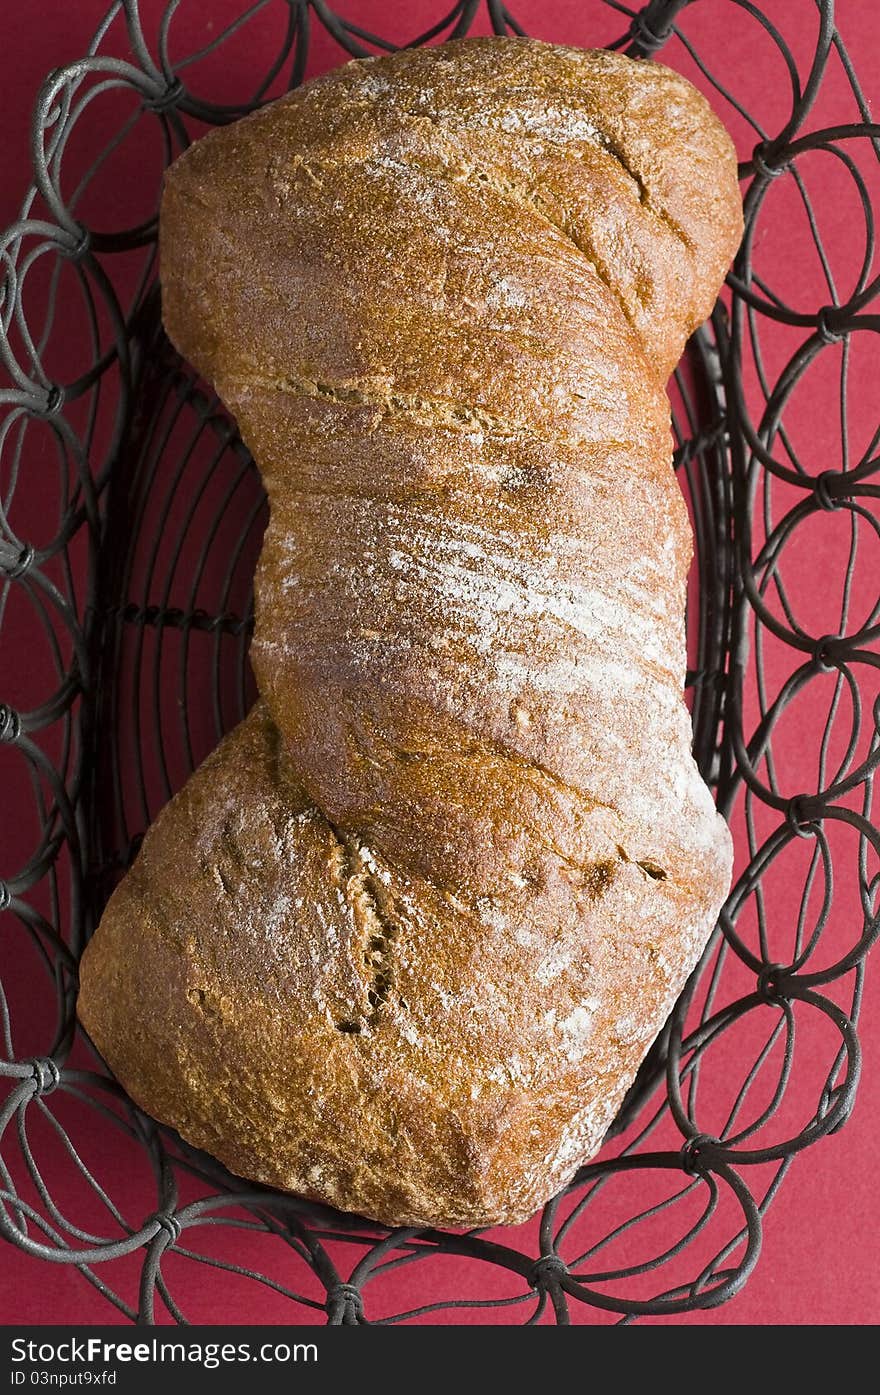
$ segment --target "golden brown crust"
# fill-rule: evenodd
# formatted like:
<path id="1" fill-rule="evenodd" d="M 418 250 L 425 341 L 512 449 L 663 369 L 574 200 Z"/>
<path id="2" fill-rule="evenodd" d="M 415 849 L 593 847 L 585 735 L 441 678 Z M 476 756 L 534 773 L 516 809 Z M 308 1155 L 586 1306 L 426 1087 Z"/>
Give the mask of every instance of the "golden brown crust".
<path id="1" fill-rule="evenodd" d="M 712 302 L 742 227 L 731 143 L 704 101 L 681 77 L 656 65 L 518 40 L 471 40 L 352 64 L 197 144 L 169 171 L 161 219 L 163 306 L 169 334 L 233 409 L 269 489 L 271 517 L 258 572 L 254 665 L 263 700 L 157 820 L 83 960 L 80 1017 L 138 1102 L 243 1174 L 388 1221 L 471 1225 L 523 1219 L 593 1151 L 704 944 L 730 880 L 730 839 L 692 762 L 682 688 L 684 591 L 691 546 L 686 512 L 670 468 L 665 376 Z"/>
<path id="2" fill-rule="evenodd" d="M 524 1219 L 596 1148 L 703 939 L 706 895 L 698 885 L 670 888 L 617 847 L 618 824 L 599 810 L 583 833 L 591 851 L 553 889 L 527 883 L 503 910 L 488 897 L 469 907 L 428 882 L 411 879 L 352 836 L 338 834 L 298 790 L 264 705 L 260 702 L 158 817 L 131 872 L 112 898 L 82 965 L 79 1016 L 132 1097 L 239 1173 L 393 1223 L 483 1224 Z"/>

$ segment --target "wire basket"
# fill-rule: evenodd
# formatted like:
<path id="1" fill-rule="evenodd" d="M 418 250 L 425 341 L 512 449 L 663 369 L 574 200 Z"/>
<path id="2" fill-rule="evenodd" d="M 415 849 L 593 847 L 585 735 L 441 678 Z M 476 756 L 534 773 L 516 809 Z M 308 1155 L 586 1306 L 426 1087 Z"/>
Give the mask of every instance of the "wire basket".
<path id="1" fill-rule="evenodd" d="M 630 1092 L 602 1152 L 530 1226 L 492 1233 L 391 1230 L 238 1179 L 139 1112 L 108 1074 L 74 1023 L 77 960 L 107 898 L 160 807 L 254 700 L 248 663 L 253 572 L 266 516 L 259 476 L 224 409 L 178 358 L 162 334 L 155 271 L 156 215 L 162 168 L 209 126 L 231 121 L 303 79 L 310 56 L 317 67 L 395 47 L 314 0 L 259 0 L 213 31 L 201 8 L 174 0 L 148 25 L 148 5 L 126 0 L 111 7 L 86 57 L 46 78 L 32 123 L 33 187 L 2 243 L 0 351 L 10 385 L 0 392 L 0 776 L 23 856 L 2 872 L 0 1232 L 24 1252 L 77 1270 L 128 1320 L 235 1319 L 243 1286 L 263 1285 L 267 1316 L 295 1322 L 499 1321 L 624 1321 L 718 1306 L 740 1290 L 759 1259 L 763 1219 L 796 1155 L 842 1125 L 853 1106 L 860 1060 L 856 1027 L 866 956 L 877 935 L 878 833 L 870 819 L 871 779 L 880 755 L 879 569 L 861 574 L 878 538 L 878 440 L 851 441 L 847 404 L 880 318 L 865 311 L 878 286 L 871 274 L 880 138 L 827 0 L 803 0 L 803 27 L 788 37 L 749 0 L 726 0 L 729 32 L 717 75 L 699 41 L 699 2 L 654 0 L 638 14 L 613 0 L 586 6 L 569 41 L 655 55 L 700 81 L 744 149 L 746 235 L 721 303 L 691 344 L 671 386 L 677 465 L 698 544 L 688 601 L 689 687 L 696 758 L 736 836 L 736 881 L 705 956 Z M 501 0 L 461 0 L 415 43 L 479 32 L 524 32 Z M 839 450 L 818 460 L 802 430 L 804 396 L 836 402 Z M 737 61 L 758 51 L 780 81 L 767 84 L 767 109 L 752 110 L 736 95 Z M 852 212 L 851 259 L 833 267 L 820 232 L 822 206 L 834 199 Z M 761 251 L 780 227 L 791 241 L 792 286 L 767 279 Z M 832 67 L 845 82 L 849 110 L 824 118 L 825 78 Z M 440 1269 L 450 1296 L 422 1304 Z"/>

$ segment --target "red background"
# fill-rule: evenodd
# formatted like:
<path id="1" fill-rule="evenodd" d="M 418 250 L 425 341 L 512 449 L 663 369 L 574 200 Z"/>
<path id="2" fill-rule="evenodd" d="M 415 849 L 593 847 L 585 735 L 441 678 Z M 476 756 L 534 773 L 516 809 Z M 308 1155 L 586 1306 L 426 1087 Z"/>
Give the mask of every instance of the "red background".
<path id="1" fill-rule="evenodd" d="M 853 1116 L 841 1133 L 823 1140 L 798 1160 L 767 1217 L 761 1262 L 742 1294 L 718 1311 L 690 1316 L 687 1321 L 722 1323 L 872 1323 L 880 1319 L 880 1209 L 877 1205 L 874 1165 L 880 1128 L 880 978 L 874 965 L 869 967 L 860 1031 L 864 1053 L 862 1083 Z M 35 95 L 45 73 L 81 55 L 106 7 L 103 0 L 45 0 L 40 5 L 16 6 L 13 18 L 4 17 L 6 51 L 2 146 L 0 150 L 0 226 L 13 219 L 28 179 L 28 124 Z M 0 1321 L 108 1321 L 112 1316 L 105 1302 L 69 1266 L 49 1265 L 4 1247 L 0 1267 Z M 591 4 L 523 0 L 511 7 L 528 31 L 539 37 L 586 44 L 610 37 L 604 14 L 601 29 L 590 27 Z M 880 32 L 873 5 L 844 0 L 838 6 L 838 24 L 871 98 L 880 66 Z M 483 1296 L 481 1269 L 449 1259 L 429 1270 L 419 1264 L 418 1292 L 411 1301 L 425 1302 L 453 1293 Z M 797 428 L 817 459 L 826 456 L 824 468 L 836 468 L 840 433 L 818 395 L 797 398 Z M 746 39 L 734 38 L 727 51 L 727 72 L 737 74 L 739 94 L 762 93 L 765 111 L 772 107 L 776 68 L 762 70 L 759 47 L 752 51 Z M 710 41 L 730 25 L 731 0 L 702 0 L 684 16 L 685 32 Z M 816 29 L 813 0 L 765 0 L 764 9 L 788 35 L 801 24 L 810 37 Z M 764 249 L 764 265 L 789 285 L 812 276 L 811 267 L 801 265 L 784 235 Z M 851 435 L 859 442 L 871 434 L 876 418 L 876 388 L 866 376 L 863 391 L 849 402 Z M 391 5 L 343 0 L 336 7 L 348 17 L 387 34 L 394 32 Z M 271 1307 L 257 1288 L 243 1286 L 237 1311 L 240 1321 L 289 1320 L 290 1314 Z M 435 19 L 440 10 L 431 0 L 413 0 L 401 9 L 400 38 L 409 37 Z M 9 803 L 3 802 L 2 873 L 21 862 L 21 839 Z M 819 539 L 792 563 L 801 581 L 817 593 L 824 562 Z M 828 248 L 843 247 L 848 235 L 846 208 L 828 203 L 823 230 Z M 120 1190 L 135 1193 L 137 1178 L 122 1142 L 107 1163 L 115 1168 Z M 226 0 L 191 0 L 188 9 L 219 24 L 237 7 Z M 329 43 L 316 42 L 310 72 L 340 60 Z M 407 1307 L 407 1269 L 396 1280 L 395 1306 Z M 197 1299 L 187 1310 L 193 1320 L 211 1321 L 210 1307 L 199 1310 Z M 595 1321 L 596 1314 L 573 1303 L 573 1321 Z M 151 17 L 163 7 L 154 0 L 142 0 L 142 11 Z M 826 98 L 832 102 L 839 73 L 830 73 Z M 741 130 L 734 130 L 743 157 L 750 150 Z M 859 583 L 869 595 L 870 573 Z M 780 112 L 787 95 L 779 83 Z"/>

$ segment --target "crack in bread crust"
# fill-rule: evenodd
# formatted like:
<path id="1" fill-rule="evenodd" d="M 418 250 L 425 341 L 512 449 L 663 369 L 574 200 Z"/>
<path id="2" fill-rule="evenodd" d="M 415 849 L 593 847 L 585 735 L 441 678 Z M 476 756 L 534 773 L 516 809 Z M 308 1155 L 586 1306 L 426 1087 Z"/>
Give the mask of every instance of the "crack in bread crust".
<path id="1" fill-rule="evenodd" d="M 331 862 L 332 879 L 350 914 L 358 937 L 353 949 L 356 969 L 363 980 L 365 1003 L 353 1004 L 351 1014 L 336 1022 L 337 1030 L 354 1035 L 379 1026 L 396 980 L 395 947 L 400 935 L 401 923 L 395 910 L 393 896 L 382 879 L 383 869 L 390 881 L 390 873 L 377 865 L 376 855 L 354 836 L 344 834 L 325 819 L 326 825 L 335 840 L 334 856 Z"/>
<path id="2" fill-rule="evenodd" d="M 290 374 L 274 378 L 256 374 L 250 374 L 240 379 L 231 376 L 225 380 L 227 387 L 236 390 L 256 387 L 269 391 L 308 397 L 345 406 L 370 406 L 388 417 L 405 416 L 422 424 L 449 427 L 467 432 L 477 428 L 498 437 L 516 437 L 523 429 L 516 423 L 493 415 L 474 405 L 465 405 L 456 401 L 394 391 L 382 392 L 369 388 L 364 381 L 340 382 L 318 381 L 304 375 Z"/>

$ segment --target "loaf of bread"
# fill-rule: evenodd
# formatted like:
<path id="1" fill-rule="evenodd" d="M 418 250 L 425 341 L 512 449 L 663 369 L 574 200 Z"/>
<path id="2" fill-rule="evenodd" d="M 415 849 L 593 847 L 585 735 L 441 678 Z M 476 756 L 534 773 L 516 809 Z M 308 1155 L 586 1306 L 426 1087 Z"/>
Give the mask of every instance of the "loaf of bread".
<path id="1" fill-rule="evenodd" d="M 256 579 L 255 669 L 261 700 L 157 818 L 82 960 L 79 1016 L 113 1071 L 142 1107 L 242 1175 L 392 1224 L 484 1225 L 525 1219 L 598 1148 L 628 1086 L 704 947 L 730 883 L 731 839 L 692 760 L 684 685 L 684 602 L 692 535 L 673 471 L 665 382 L 689 334 L 709 312 L 742 230 L 732 143 L 701 95 L 673 71 L 616 55 L 498 37 L 354 62 L 193 145 L 168 172 L 161 215 L 162 310 L 170 337 L 233 412 L 264 477 L 272 511 Z"/>

